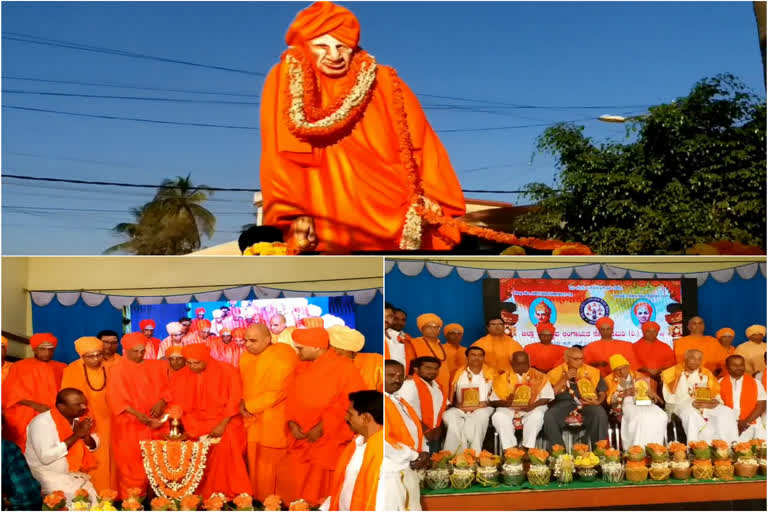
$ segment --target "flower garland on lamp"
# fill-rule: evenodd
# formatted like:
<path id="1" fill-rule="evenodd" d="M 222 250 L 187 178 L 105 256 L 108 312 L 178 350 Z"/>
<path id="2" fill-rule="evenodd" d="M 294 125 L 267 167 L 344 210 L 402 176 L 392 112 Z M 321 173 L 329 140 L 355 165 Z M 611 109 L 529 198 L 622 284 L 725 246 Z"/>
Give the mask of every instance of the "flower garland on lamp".
<path id="1" fill-rule="evenodd" d="M 343 79 L 343 92 L 335 103 L 325 108 L 320 107 L 320 93 L 312 64 L 300 49 L 291 47 L 284 52 L 282 59 L 287 64 L 288 82 L 286 89 L 287 105 L 283 117 L 291 133 L 300 140 L 321 147 L 333 144 L 350 132 L 364 113 L 370 101 L 378 70 L 376 59 L 364 50 L 356 52 L 352 57 L 349 71 Z M 525 246 L 538 250 L 551 251 L 555 254 L 592 254 L 591 250 L 583 244 L 562 242 L 557 240 L 545 240 L 529 237 L 520 238 L 511 234 L 471 225 L 445 215 L 438 204 L 424 195 L 423 187 L 414 158 L 414 149 L 407 120 L 402 84 L 394 68 L 387 66 L 380 66 L 392 79 L 400 162 L 408 173 L 409 191 L 408 195 L 409 207 L 405 215 L 399 247 L 404 250 L 421 250 L 424 224 L 437 226 L 437 236 L 446 239 L 447 232 L 456 231 L 512 246 Z M 301 248 L 289 247 L 288 254 L 298 253 Z"/>

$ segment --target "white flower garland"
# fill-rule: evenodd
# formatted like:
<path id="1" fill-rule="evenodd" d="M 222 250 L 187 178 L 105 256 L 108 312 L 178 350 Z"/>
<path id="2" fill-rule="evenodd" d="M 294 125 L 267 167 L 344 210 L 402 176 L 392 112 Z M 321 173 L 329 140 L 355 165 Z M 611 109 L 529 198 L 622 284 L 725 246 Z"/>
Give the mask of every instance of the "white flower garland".
<path id="1" fill-rule="evenodd" d="M 187 473 L 180 482 L 163 482 L 163 484 L 173 491 L 177 491 L 189 485 L 187 494 L 193 494 L 201 482 L 206 465 L 207 459 L 207 455 L 210 444 L 207 440 L 199 442 L 192 442 L 192 453 L 190 459 L 190 469 L 195 468 L 194 472 L 188 469 Z M 158 458 L 158 451 L 157 443 L 162 443 L 162 450 L 166 464 L 167 462 L 166 441 L 140 441 L 143 465 L 150 484 L 157 495 L 167 499 L 175 499 L 166 494 L 155 478 L 154 472 L 150 466 L 149 461 L 151 460 L 158 469 L 160 466 L 160 462 Z M 167 463 L 165 468 L 169 469 Z"/>
<path id="2" fill-rule="evenodd" d="M 399 246 L 403 250 L 417 250 L 421 249 L 422 243 L 423 219 L 417 212 L 418 203 L 414 203 L 410 207 L 406 214 L 404 227 Z M 422 196 L 425 207 L 438 215 L 442 215 L 442 209 L 438 204 L 426 197 Z"/>
<path id="3" fill-rule="evenodd" d="M 364 101 L 374 82 L 376 77 L 377 66 L 374 58 L 370 56 L 371 61 L 362 63 L 360 71 L 356 77 L 356 81 L 350 92 L 344 99 L 339 109 L 322 119 L 312 122 L 307 121 L 304 110 L 304 79 L 300 62 L 289 54 L 285 57 L 288 65 L 289 83 L 289 90 L 291 97 L 291 105 L 289 111 L 289 115 L 293 123 L 298 127 L 307 129 L 314 128 L 326 128 L 346 119 L 352 109 L 358 106 Z"/>

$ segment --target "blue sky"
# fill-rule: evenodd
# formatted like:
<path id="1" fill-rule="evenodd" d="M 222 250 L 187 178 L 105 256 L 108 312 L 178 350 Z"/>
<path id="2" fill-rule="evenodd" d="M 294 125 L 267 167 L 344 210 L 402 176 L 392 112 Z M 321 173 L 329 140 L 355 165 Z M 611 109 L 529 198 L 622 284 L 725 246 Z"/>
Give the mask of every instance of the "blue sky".
<path id="1" fill-rule="evenodd" d="M 555 175 L 552 159 L 539 154 L 531 161 L 537 137 L 546 123 L 578 119 L 592 138 L 623 139 L 625 127 L 595 121 L 600 114 L 634 114 L 687 93 L 699 78 L 730 71 L 764 97 L 761 60 L 751 2 L 341 2 L 357 14 L 362 26 L 361 44 L 384 64 L 392 65 L 419 96 L 433 126 L 440 134 L 464 189 L 516 190 L 530 181 L 552 183 Z M 22 34 L 261 73 L 269 71 L 285 48 L 284 34 L 293 17 L 307 2 L 2 2 L 2 170 L 4 174 L 156 184 L 169 177 L 191 173 L 194 182 L 221 187 L 259 188 L 260 139 L 258 130 L 169 125 L 68 116 L 6 108 L 12 106 L 89 114 L 235 126 L 258 126 L 258 105 L 242 104 L 258 102 L 264 76 L 13 41 Z M 2 180 L 2 254 L 97 254 L 122 240 L 108 230 L 117 223 L 131 220 L 129 210 L 151 199 L 154 190 L 31 182 L 6 178 Z M 207 246 L 236 239 L 240 226 L 253 221 L 252 193 L 218 192 L 207 205 L 218 217 L 217 233 Z M 89 98 L 27 94 L 33 91 L 196 100 L 209 103 Z M 18 78 L 106 84 L 165 90 L 145 90 L 24 80 Z M 466 196 L 518 202 L 516 195 L 471 194 Z"/>

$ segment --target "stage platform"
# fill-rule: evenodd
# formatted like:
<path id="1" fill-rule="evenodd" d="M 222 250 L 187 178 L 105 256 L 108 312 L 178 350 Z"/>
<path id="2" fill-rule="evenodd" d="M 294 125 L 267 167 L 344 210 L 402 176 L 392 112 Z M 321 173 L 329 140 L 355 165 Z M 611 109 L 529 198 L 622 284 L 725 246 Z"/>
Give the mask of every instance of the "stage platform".
<path id="1" fill-rule="evenodd" d="M 654 505 L 670 503 L 751 500 L 766 500 L 766 478 L 758 476 L 750 479 L 736 478 L 732 481 L 689 481 L 671 480 L 664 482 L 648 482 L 636 484 L 625 482 L 615 484 L 599 481 L 588 483 L 578 481 L 559 487 L 555 482 L 544 488 L 527 488 L 527 484 L 519 488 L 504 486 L 485 488 L 474 486 L 464 491 L 452 489 L 437 491 L 425 490 L 421 499 L 423 510 L 467 511 L 476 510 L 557 510 L 579 508 L 621 507 L 635 505 Z"/>

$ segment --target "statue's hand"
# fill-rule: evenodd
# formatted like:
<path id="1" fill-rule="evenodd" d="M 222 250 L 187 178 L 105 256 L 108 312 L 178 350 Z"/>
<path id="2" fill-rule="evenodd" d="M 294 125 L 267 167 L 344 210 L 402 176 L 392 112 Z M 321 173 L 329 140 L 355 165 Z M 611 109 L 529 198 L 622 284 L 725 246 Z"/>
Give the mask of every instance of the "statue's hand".
<path id="1" fill-rule="evenodd" d="M 293 240 L 296 246 L 300 252 L 306 252 L 314 250 L 317 246 L 318 241 L 313 218 L 308 216 L 301 216 L 293 220 L 290 230 L 290 236 Z"/>

